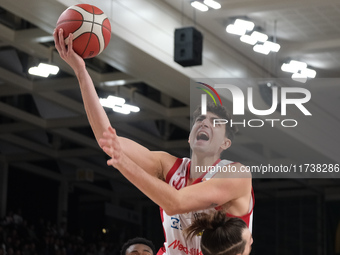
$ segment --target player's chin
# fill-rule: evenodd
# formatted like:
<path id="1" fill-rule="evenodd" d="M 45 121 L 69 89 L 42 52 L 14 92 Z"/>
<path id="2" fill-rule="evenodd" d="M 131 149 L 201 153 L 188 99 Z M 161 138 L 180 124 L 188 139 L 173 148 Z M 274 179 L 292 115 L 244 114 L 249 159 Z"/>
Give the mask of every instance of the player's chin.
<path id="1" fill-rule="evenodd" d="M 208 144 L 202 143 L 195 143 L 191 148 L 193 152 L 198 153 L 207 153 L 205 152 L 209 151 L 209 149 L 207 145 Z"/>

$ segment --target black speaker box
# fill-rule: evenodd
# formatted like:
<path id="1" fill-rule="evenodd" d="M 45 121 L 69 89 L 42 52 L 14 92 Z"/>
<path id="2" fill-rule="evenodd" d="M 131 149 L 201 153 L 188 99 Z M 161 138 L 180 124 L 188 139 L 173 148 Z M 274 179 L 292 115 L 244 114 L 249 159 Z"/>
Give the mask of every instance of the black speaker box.
<path id="1" fill-rule="evenodd" d="M 202 64 L 203 37 L 201 33 L 193 27 L 187 27 L 183 28 L 175 29 L 174 56 L 174 61 L 184 67 L 200 65 Z"/>

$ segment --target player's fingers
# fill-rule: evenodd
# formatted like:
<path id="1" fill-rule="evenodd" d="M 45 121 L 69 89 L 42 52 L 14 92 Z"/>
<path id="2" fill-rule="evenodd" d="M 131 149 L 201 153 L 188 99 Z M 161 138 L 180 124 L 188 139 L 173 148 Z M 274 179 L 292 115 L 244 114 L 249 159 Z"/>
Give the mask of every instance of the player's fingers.
<path id="1" fill-rule="evenodd" d="M 113 152 L 114 151 L 119 148 L 115 142 L 111 139 L 110 138 L 106 139 L 107 138 L 103 138 L 99 139 L 98 143 L 100 147 L 104 150 L 104 148 L 110 148 L 110 151 L 107 151 L 111 153 L 109 155 L 111 156 Z M 107 152 L 106 150 L 105 152 Z"/>
<path id="2" fill-rule="evenodd" d="M 112 147 L 114 151 L 120 151 L 121 149 L 119 141 L 115 131 L 113 128 L 109 128 L 109 130 L 103 132 L 103 138 L 105 141 L 106 142 L 102 141 L 101 144 Z"/>
<path id="3" fill-rule="evenodd" d="M 103 151 L 111 157 L 114 157 L 114 151 L 112 147 L 108 146 L 106 146 L 106 145 L 102 147 Z"/>
<path id="4" fill-rule="evenodd" d="M 69 35 L 68 49 L 68 53 L 69 52 L 73 51 L 73 35 L 71 32 Z"/>
<path id="5" fill-rule="evenodd" d="M 114 129 L 110 128 L 109 127 L 108 131 L 104 131 L 103 134 L 103 136 L 104 138 L 112 140 L 114 142 L 116 142 L 117 141 L 118 143 L 117 136 L 115 133 Z"/>
<path id="6" fill-rule="evenodd" d="M 107 160 L 107 165 L 110 166 L 111 164 L 111 159 Z"/>
<path id="7" fill-rule="evenodd" d="M 115 129 L 111 127 L 109 127 L 109 131 L 111 135 L 111 139 L 113 139 L 113 141 L 119 145 L 118 135 L 117 134 Z"/>
<path id="8" fill-rule="evenodd" d="M 108 161 L 107 159 L 107 165 L 110 166 L 115 166 L 113 165 L 117 162 L 113 159 L 109 159 Z"/>
<path id="9" fill-rule="evenodd" d="M 53 33 L 54 40 L 55 44 L 55 46 L 58 52 L 60 51 L 59 40 L 58 35 L 58 31 L 56 28 Z"/>
<path id="10" fill-rule="evenodd" d="M 110 139 L 111 137 L 110 133 L 106 131 L 103 132 L 103 137 L 106 139 Z"/>
<path id="11" fill-rule="evenodd" d="M 105 146 L 107 143 L 106 139 L 100 138 L 98 141 L 99 146 L 100 146 L 102 149 L 104 145 Z"/>
<path id="12" fill-rule="evenodd" d="M 66 52 L 65 41 L 64 43 L 63 29 L 59 29 L 58 36 L 59 34 L 59 45 L 62 52 Z"/>

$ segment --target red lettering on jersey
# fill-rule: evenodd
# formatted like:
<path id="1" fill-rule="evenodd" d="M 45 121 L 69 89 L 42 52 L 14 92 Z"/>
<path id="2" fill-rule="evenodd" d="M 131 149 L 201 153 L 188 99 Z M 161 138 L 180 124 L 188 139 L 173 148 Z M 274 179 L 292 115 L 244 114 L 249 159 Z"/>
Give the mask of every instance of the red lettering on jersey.
<path id="1" fill-rule="evenodd" d="M 168 247 L 169 248 L 173 245 L 174 245 L 173 249 L 176 249 L 177 247 L 180 243 L 180 241 L 179 240 L 175 240 L 175 241 L 171 243 Z"/>
<path id="2" fill-rule="evenodd" d="M 189 250 L 188 248 L 181 244 L 180 240 L 175 240 L 175 241 L 171 243 L 168 247 L 169 248 L 171 248 L 175 250 L 178 246 L 178 250 L 181 251 L 182 251 L 186 254 L 193 255 L 203 255 L 201 251 L 199 251 L 199 249 L 192 248 Z M 174 247 L 171 247 L 172 246 Z"/>
<path id="3" fill-rule="evenodd" d="M 181 176 L 180 177 L 175 179 L 176 180 L 173 180 L 172 186 L 174 187 L 178 190 L 182 188 L 185 184 L 185 177 Z"/>

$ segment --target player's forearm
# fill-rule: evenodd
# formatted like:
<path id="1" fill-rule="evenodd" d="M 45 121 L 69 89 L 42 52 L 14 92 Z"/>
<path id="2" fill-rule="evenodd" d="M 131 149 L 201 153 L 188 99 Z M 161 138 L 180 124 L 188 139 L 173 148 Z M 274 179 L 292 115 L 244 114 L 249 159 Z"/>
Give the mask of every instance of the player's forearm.
<path id="1" fill-rule="evenodd" d="M 124 176 L 142 192 L 163 209 L 168 215 L 172 215 L 180 212 L 181 210 L 180 206 L 184 204 L 180 202 L 180 196 L 179 191 L 169 185 L 163 181 L 149 174 L 141 168 L 131 160 L 125 155 L 124 155 L 120 163 L 115 166 Z"/>
<path id="2" fill-rule="evenodd" d="M 81 92 L 85 109 L 88 119 L 97 141 L 100 139 L 103 133 L 110 125 L 110 123 L 106 113 L 100 103 L 92 80 L 85 67 L 80 67 L 74 70 L 80 85 Z"/>

